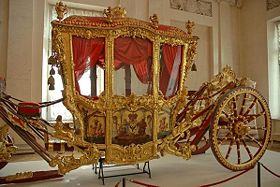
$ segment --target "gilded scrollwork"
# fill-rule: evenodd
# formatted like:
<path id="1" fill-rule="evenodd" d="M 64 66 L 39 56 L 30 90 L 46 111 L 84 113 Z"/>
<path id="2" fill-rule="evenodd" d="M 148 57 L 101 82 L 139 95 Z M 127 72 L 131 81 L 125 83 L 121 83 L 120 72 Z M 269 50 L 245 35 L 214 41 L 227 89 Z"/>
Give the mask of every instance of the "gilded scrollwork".
<path id="1" fill-rule="evenodd" d="M 0 127 L 0 161 L 6 161 L 10 159 L 12 155 L 16 151 L 17 147 L 11 145 L 9 144 L 11 143 L 7 142 L 6 137 L 8 133 L 9 127 L 6 125 Z"/>
<path id="2" fill-rule="evenodd" d="M 6 182 L 7 181 L 14 181 L 19 180 L 28 179 L 33 177 L 33 172 L 29 171 L 30 172 L 23 172 L 14 174 L 16 175 L 12 175 L 5 177 Z"/>
<path id="3" fill-rule="evenodd" d="M 106 18 L 109 23 L 113 22 L 113 19 L 122 18 L 126 17 L 126 13 L 127 13 L 125 9 L 119 6 L 113 8 L 109 7 L 106 9 L 105 9 L 103 13 L 105 18 Z"/>
<path id="4" fill-rule="evenodd" d="M 101 153 L 95 145 L 92 145 L 86 148 L 87 149 L 82 150 L 82 156 L 78 157 L 80 158 L 75 158 L 75 156 L 73 154 L 68 156 L 68 155 L 63 156 L 57 155 L 51 160 L 49 164 L 53 167 L 58 166 L 58 169 L 60 174 L 64 174 L 83 165 L 93 164 L 98 162 L 99 158 L 101 157 Z"/>
<path id="5" fill-rule="evenodd" d="M 112 96 L 112 109 L 115 110 L 119 110 L 122 108 L 126 108 L 131 111 L 135 111 L 140 108 L 145 108 L 149 110 L 151 110 L 155 107 L 155 103 L 153 99 L 153 96 L 137 96 L 133 94 L 129 95 L 131 96 L 120 96 L 118 95 Z"/>
<path id="6" fill-rule="evenodd" d="M 190 143 L 188 140 L 190 137 L 190 132 L 189 130 L 192 126 L 190 113 L 187 113 L 184 120 L 179 124 L 173 128 L 171 134 L 162 139 L 162 140 L 158 145 L 158 150 L 163 156 L 164 154 L 165 153 L 172 154 L 174 155 L 183 157 L 185 159 L 189 159 L 191 156 L 192 149 L 191 148 Z M 178 146 L 178 142 L 180 138 L 181 137 L 185 137 L 187 141 L 184 143 L 179 143 L 182 145 Z"/>
<path id="7" fill-rule="evenodd" d="M 158 156 L 155 151 L 153 142 L 150 142 L 142 145 L 136 144 L 132 144 L 128 146 L 124 146 L 124 147 L 117 145 L 114 144 L 109 146 L 105 156 L 106 160 L 110 161 L 114 163 L 126 163 L 128 164 L 142 162 L 153 159 L 158 158 Z"/>

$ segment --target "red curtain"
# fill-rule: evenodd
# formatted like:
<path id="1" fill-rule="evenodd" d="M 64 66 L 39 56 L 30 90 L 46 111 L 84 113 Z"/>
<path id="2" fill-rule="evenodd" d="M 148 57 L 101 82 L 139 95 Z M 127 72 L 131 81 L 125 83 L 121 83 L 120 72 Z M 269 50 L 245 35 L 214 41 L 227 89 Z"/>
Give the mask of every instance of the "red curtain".
<path id="1" fill-rule="evenodd" d="M 176 54 L 181 50 L 181 46 L 172 46 L 167 44 L 163 44 L 162 47 L 162 51 L 160 77 L 160 81 L 159 85 L 160 89 L 164 96 L 166 96 L 166 94 L 171 76 L 172 71 L 174 71 L 173 68 L 173 66 L 175 62 Z M 174 87 L 176 88 L 178 84 L 179 76 L 179 71 L 178 73 L 176 76 L 178 76 L 174 79 L 176 80 Z M 180 59 L 181 61 L 181 56 Z M 179 63 L 181 63 L 180 61 Z M 174 91 L 176 91 L 175 89 Z"/>
<path id="2" fill-rule="evenodd" d="M 72 40 L 74 67 L 75 80 L 76 88 L 77 91 L 80 91 L 78 80 L 80 79 L 84 72 L 87 67 L 92 67 L 96 65 L 99 59 L 104 59 L 104 49 L 105 43 L 104 38 L 85 39 L 79 37 L 73 36 Z M 90 58 L 89 64 L 86 63 L 88 58 Z"/>
<path id="3" fill-rule="evenodd" d="M 128 64 L 133 65 L 133 67 L 138 78 L 141 82 L 145 84 L 152 79 L 151 65 L 152 59 L 152 44 L 149 40 L 145 39 L 137 38 L 124 37 L 120 37 L 116 39 L 115 38 L 114 57 L 115 61 L 114 62 L 114 66 L 115 70 L 117 70 L 123 66 L 124 64 Z"/>
<path id="4" fill-rule="evenodd" d="M 115 70 L 117 70 L 126 64 L 132 65 L 138 78 L 141 82 L 145 84 L 152 80 L 152 42 L 146 39 L 124 37 L 120 37 L 115 40 L 114 55 L 114 66 Z M 73 50 L 74 69 L 76 85 L 76 89 L 79 91 L 78 81 L 81 77 L 88 65 L 89 67 L 95 66 L 98 62 L 103 64 L 98 64 L 104 68 L 104 60 L 105 44 L 104 38 L 86 39 L 73 36 L 72 40 Z M 166 44 L 162 44 L 162 56 L 161 63 L 160 80 L 159 85 L 160 89 L 165 96 L 169 85 L 173 86 L 174 94 L 178 85 L 179 75 L 178 66 L 181 62 L 181 46 L 173 46 Z M 87 58 L 91 58 L 89 64 L 87 64 Z M 177 69 L 178 73 L 173 74 L 174 69 Z M 170 85 L 170 81 L 176 82 L 171 84 Z M 174 64 L 176 64 L 176 68 L 174 68 Z"/>

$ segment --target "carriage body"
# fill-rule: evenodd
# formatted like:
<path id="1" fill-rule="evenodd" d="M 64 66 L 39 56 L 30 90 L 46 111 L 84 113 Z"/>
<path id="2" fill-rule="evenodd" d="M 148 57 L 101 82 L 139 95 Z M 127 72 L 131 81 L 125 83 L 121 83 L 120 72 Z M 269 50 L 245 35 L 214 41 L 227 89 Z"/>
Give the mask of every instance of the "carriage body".
<path id="1" fill-rule="evenodd" d="M 197 37 L 173 27 L 155 24 L 125 17 L 123 8 L 118 7 L 112 11 L 111 20 L 107 17 L 94 17 L 96 18 L 74 16 L 66 18 L 62 21 L 52 21 L 53 49 L 54 58 L 58 61 L 61 70 L 64 87 L 63 93 L 65 106 L 73 113 L 75 120 L 75 139 L 86 144 L 94 144 L 101 150 L 105 150 L 105 157 L 107 162 L 128 163 L 149 160 L 156 157 L 158 150 L 157 146 L 160 140 L 170 134 L 175 126 L 176 116 L 183 106 L 181 100 L 186 96 L 185 81 L 187 73 L 191 67 L 197 43 Z M 101 71 L 101 76 L 93 76 L 91 72 L 90 84 L 84 85 L 79 81 L 86 71 L 95 71 Z M 83 91 L 85 86 L 91 88 L 89 92 Z"/>

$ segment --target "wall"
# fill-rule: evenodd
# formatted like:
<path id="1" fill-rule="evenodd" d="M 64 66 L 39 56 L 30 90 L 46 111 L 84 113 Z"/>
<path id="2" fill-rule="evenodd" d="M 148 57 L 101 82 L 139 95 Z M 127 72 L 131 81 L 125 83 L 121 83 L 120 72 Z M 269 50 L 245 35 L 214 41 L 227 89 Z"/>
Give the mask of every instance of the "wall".
<path id="1" fill-rule="evenodd" d="M 245 1 L 242 8 L 241 15 L 242 19 L 240 20 L 242 37 L 240 41 L 241 45 L 241 59 L 240 63 L 242 64 L 242 68 L 240 71 L 243 76 L 249 77 L 257 82 L 257 89 L 263 94 L 265 98 L 268 98 L 268 76 L 267 53 L 266 22 L 266 5 L 265 1 L 259 1 L 249 0 Z M 254 69 L 254 71 L 251 70 Z"/>
<path id="2" fill-rule="evenodd" d="M 279 84 L 274 85 L 270 84 L 271 88 L 269 90 L 269 78 L 271 78 L 270 74 L 273 73 L 273 66 L 271 66 L 272 58 L 271 50 L 273 47 L 274 26 L 271 25 L 274 20 L 276 19 L 280 20 L 280 7 L 277 7 L 271 10 L 267 11 L 266 8 L 266 1 L 245 0 L 243 3 L 240 22 L 241 26 L 240 29 L 242 34 L 240 42 L 241 59 L 240 62 L 242 65 L 242 69 L 239 70 L 243 76 L 249 77 L 257 82 L 257 88 L 264 96 L 268 100 L 270 94 L 270 99 L 276 92 L 276 95 L 278 91 L 277 99 L 279 96 Z M 273 120 L 273 130 L 272 134 L 279 134 L 280 130 L 279 125 L 280 125 L 279 120 Z M 277 106 L 271 106 L 277 102 L 276 100 L 270 102 L 271 108 L 276 107 L 279 109 L 279 102 Z"/>
<path id="3" fill-rule="evenodd" d="M 1 0 L 0 3 L 0 77 L 6 77 L 7 65 L 7 54 L 8 36 L 8 25 L 9 7 L 9 1 L 7 0 Z"/>

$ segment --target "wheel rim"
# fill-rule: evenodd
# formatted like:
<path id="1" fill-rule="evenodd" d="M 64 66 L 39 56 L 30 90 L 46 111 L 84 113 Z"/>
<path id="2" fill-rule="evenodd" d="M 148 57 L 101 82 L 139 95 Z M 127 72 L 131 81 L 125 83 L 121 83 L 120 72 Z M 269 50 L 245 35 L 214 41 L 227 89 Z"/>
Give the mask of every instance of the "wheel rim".
<path id="1" fill-rule="evenodd" d="M 265 100 L 259 92 L 251 88 L 236 88 L 223 97 L 218 104 L 214 113 L 210 130 L 210 134 L 211 148 L 216 158 L 221 164 L 227 168 L 236 171 L 252 168 L 260 158 L 261 158 L 265 151 L 269 142 L 271 131 L 271 119 L 268 106 Z"/>

